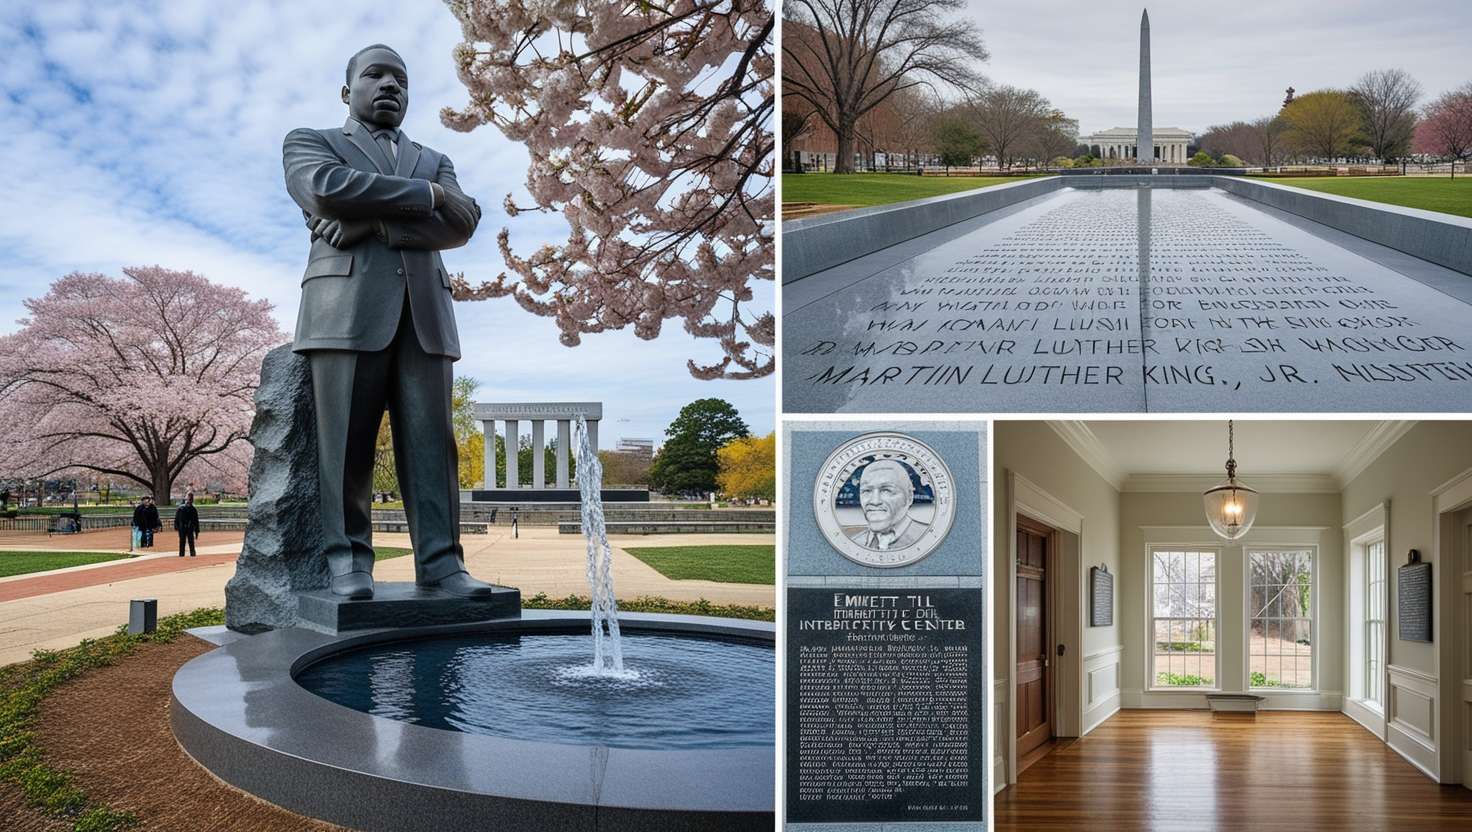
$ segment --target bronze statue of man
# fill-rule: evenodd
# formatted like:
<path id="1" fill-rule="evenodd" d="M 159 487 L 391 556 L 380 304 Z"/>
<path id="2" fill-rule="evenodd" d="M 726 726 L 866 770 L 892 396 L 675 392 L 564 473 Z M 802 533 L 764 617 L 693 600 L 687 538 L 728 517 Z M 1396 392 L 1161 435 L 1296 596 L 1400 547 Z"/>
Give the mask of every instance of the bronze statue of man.
<path id="1" fill-rule="evenodd" d="M 334 593 L 353 600 L 373 597 L 371 503 L 375 440 L 386 407 L 393 427 L 394 453 L 415 559 L 417 584 L 464 597 L 489 596 L 493 587 L 467 575 L 459 539 L 458 463 L 451 418 L 452 363 L 460 357 L 449 279 L 439 252 L 468 242 L 481 217 L 478 205 L 461 191 L 449 158 L 408 138 L 400 129 L 408 104 L 408 75 L 402 58 L 390 47 L 376 43 L 350 57 L 341 96 L 350 113 L 342 127 L 294 130 L 285 137 L 283 158 L 287 190 L 303 211 L 312 236 L 293 348 L 309 357 L 315 402 L 324 547 Z"/>

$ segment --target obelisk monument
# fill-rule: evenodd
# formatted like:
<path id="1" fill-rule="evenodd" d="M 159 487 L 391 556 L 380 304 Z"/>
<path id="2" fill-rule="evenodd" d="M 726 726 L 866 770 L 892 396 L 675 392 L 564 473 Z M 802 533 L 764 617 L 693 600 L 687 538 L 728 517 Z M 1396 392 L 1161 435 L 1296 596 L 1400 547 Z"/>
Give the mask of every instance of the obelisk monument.
<path id="1" fill-rule="evenodd" d="M 1149 165 L 1154 164 L 1150 67 L 1150 38 L 1148 10 L 1143 10 L 1142 15 L 1140 33 L 1139 93 L 1136 156 L 1136 164 Z"/>

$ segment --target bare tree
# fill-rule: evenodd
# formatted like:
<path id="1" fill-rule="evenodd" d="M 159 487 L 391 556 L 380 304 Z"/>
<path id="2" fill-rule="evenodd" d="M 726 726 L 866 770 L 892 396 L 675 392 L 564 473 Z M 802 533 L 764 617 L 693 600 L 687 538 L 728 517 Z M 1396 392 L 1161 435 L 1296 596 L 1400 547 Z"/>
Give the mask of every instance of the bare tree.
<path id="1" fill-rule="evenodd" d="M 1037 121 L 1033 131 L 1032 144 L 1040 164 L 1046 165 L 1056 158 L 1070 154 L 1077 142 L 1078 132 L 1078 123 L 1076 119 L 1069 119 L 1060 110 L 1054 110 Z"/>
<path id="2" fill-rule="evenodd" d="M 975 88 L 981 80 L 973 65 L 988 58 L 978 29 L 969 19 L 952 17 L 969 11 L 965 0 L 790 0 L 783 4 L 783 94 L 798 96 L 809 103 L 837 137 L 836 173 L 852 172 L 856 129 L 859 119 L 899 91 L 925 85 L 942 85 L 963 89 Z"/>
<path id="3" fill-rule="evenodd" d="M 1005 85 L 992 87 L 973 98 L 968 104 L 977 119 L 977 129 L 986 141 L 988 148 L 996 157 L 1000 167 L 1009 169 L 1025 141 L 1052 110 L 1047 100 L 1034 90 Z"/>
<path id="4" fill-rule="evenodd" d="M 1364 74 L 1350 90 L 1351 97 L 1361 113 L 1365 141 L 1381 161 L 1399 158 L 1408 152 L 1417 121 L 1416 104 L 1422 93 L 1421 85 L 1408 73 L 1401 69 L 1374 70 Z"/>
<path id="5" fill-rule="evenodd" d="M 935 120 L 940 108 L 939 103 L 923 89 L 910 89 L 897 94 L 891 98 L 889 105 L 894 116 L 889 133 L 890 141 L 905 154 L 906 165 L 917 164 L 920 151 L 934 151 L 931 140 Z"/>
<path id="6" fill-rule="evenodd" d="M 1251 157 L 1262 165 L 1269 167 L 1280 163 L 1285 155 L 1284 135 L 1288 128 L 1286 121 L 1281 116 L 1266 116 L 1255 120 L 1250 125 L 1254 141 L 1254 151 Z"/>

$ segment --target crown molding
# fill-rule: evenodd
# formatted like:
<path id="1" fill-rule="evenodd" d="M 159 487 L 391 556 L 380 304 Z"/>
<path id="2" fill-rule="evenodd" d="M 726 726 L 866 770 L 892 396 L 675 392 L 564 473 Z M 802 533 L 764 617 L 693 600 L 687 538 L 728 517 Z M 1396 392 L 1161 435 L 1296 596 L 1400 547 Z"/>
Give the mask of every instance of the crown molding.
<path id="1" fill-rule="evenodd" d="M 1334 474 L 1342 487 L 1346 486 L 1357 477 L 1417 424 L 1415 420 L 1387 420 L 1379 422 L 1346 453 L 1334 470 Z"/>
<path id="2" fill-rule="evenodd" d="M 1086 423 L 1080 420 L 1059 420 L 1045 422 L 1088 466 L 1098 474 L 1118 492 L 1127 478 L 1125 472 L 1116 465 L 1106 447 L 1091 430 Z"/>
<path id="3" fill-rule="evenodd" d="M 1222 482 L 1225 478 L 1224 473 L 1212 474 L 1130 474 L 1124 480 L 1120 491 L 1127 493 L 1200 493 Z M 1334 476 L 1326 474 L 1248 474 L 1238 480 L 1262 493 L 1338 493 L 1342 490 L 1339 480 Z"/>

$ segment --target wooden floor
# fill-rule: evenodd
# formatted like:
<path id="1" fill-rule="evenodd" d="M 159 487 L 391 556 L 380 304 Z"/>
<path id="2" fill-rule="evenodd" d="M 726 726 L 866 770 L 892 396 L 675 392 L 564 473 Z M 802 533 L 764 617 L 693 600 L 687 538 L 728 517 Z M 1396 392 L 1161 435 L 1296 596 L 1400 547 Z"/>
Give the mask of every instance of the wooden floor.
<path id="1" fill-rule="evenodd" d="M 1472 789 L 1438 785 L 1352 720 L 1338 713 L 1267 712 L 1254 719 L 1214 718 L 1206 711 L 1125 710 L 1116 714 L 1082 739 L 1058 747 L 1025 770 L 1016 783 L 995 796 L 996 830 L 1157 830 L 1161 832 L 1190 832 L 1194 830 L 1383 830 L 1401 832 L 1472 830 Z"/>

